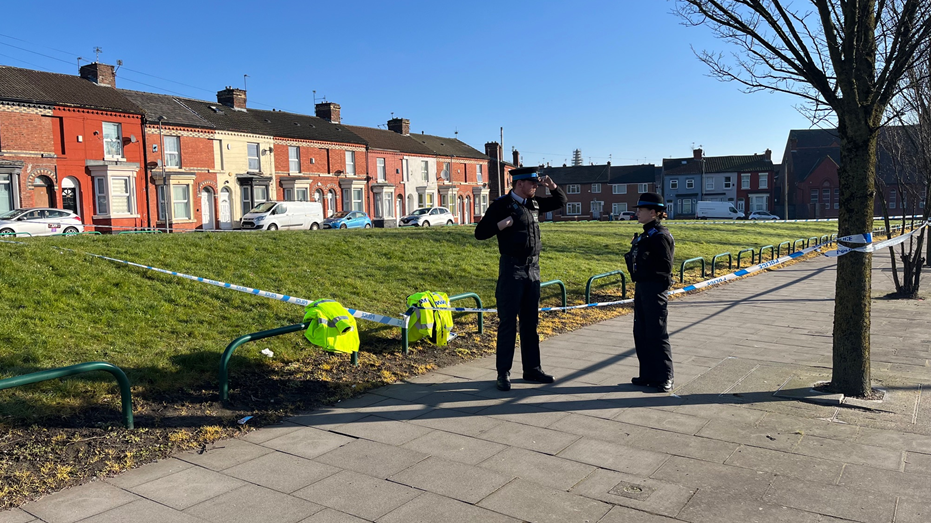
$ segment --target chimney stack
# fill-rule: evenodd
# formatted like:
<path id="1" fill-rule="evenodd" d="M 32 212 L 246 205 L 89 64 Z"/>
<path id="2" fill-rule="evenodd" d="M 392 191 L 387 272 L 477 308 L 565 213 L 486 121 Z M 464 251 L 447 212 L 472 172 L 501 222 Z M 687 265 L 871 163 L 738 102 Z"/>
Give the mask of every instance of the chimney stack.
<path id="1" fill-rule="evenodd" d="M 387 121 L 388 130 L 407 136 L 410 135 L 410 121 L 407 119 L 397 118 L 393 118 Z"/>
<path id="2" fill-rule="evenodd" d="M 485 154 L 493 159 L 497 160 L 499 159 L 500 149 L 498 142 L 487 142 L 485 145 Z"/>
<path id="3" fill-rule="evenodd" d="M 92 82 L 100 86 L 111 87 L 115 88 L 115 75 L 114 66 L 95 62 L 80 67 L 79 73 L 81 78 Z"/>
<path id="4" fill-rule="evenodd" d="M 324 119 L 332 123 L 337 124 L 341 123 L 340 116 L 340 105 L 332 102 L 323 102 L 315 104 L 315 115 L 319 118 Z"/>
<path id="5" fill-rule="evenodd" d="M 512 152 L 513 158 L 513 163 L 514 165 L 519 167 L 520 165 L 520 155 L 518 150 L 514 149 Z"/>
<path id="6" fill-rule="evenodd" d="M 764 155 L 765 159 L 771 161 L 771 156 L 772 152 L 771 150 L 767 148 L 765 151 Z"/>
<path id="7" fill-rule="evenodd" d="M 703 157 L 703 150 L 700 148 L 693 150 L 693 159 L 696 160 L 701 160 Z"/>
<path id="8" fill-rule="evenodd" d="M 226 89 L 217 92 L 217 102 L 233 109 L 246 110 L 246 91 L 244 90 L 227 86 Z"/>

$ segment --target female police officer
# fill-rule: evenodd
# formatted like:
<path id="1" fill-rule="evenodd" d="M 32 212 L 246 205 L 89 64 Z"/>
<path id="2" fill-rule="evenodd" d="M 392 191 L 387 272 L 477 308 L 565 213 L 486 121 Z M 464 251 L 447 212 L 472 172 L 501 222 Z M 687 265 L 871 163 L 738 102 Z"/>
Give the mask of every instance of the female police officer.
<path id="1" fill-rule="evenodd" d="M 517 331 L 517 320 L 519 316 L 521 354 L 524 380 L 542 383 L 553 383 L 554 377 L 542 371 L 538 334 L 537 330 L 540 294 L 540 279 L 539 256 L 541 250 L 539 220 L 539 214 L 556 210 L 566 204 L 567 196 L 547 175 L 540 179 L 537 167 L 524 167 L 511 170 L 512 190 L 492 203 L 476 227 L 474 234 L 479 241 L 497 236 L 500 255 L 496 297 L 499 320 L 496 344 L 497 388 L 503 391 L 510 390 L 511 384 L 509 376 L 512 365 Z M 550 189 L 551 196 L 535 196 L 539 183 Z"/>
<path id="2" fill-rule="evenodd" d="M 630 380 L 634 385 L 656 387 L 658 392 L 671 392 L 673 388 L 673 363 L 667 328 L 667 292 L 673 281 L 672 272 L 674 253 L 674 240 L 667 228 L 660 224 L 666 215 L 662 196 L 655 193 L 642 193 L 636 208 L 637 221 L 643 225 L 643 233 L 634 236 L 630 251 L 624 256 L 635 287 L 633 333 L 637 356 L 640 364 L 640 374 Z"/>

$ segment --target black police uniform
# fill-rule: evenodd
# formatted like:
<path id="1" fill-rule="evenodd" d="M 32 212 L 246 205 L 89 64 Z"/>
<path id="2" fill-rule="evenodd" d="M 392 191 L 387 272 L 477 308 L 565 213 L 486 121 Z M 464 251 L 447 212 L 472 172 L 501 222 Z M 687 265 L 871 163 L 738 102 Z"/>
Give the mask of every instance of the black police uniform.
<path id="1" fill-rule="evenodd" d="M 624 257 L 635 286 L 634 309 L 634 326 L 633 330 L 636 352 L 640 365 L 639 379 L 642 383 L 661 387 L 664 383 L 672 381 L 674 376 L 671 347 L 667 330 L 667 307 L 668 299 L 665 293 L 673 283 L 672 271 L 675 245 L 672 235 L 658 220 L 643 225 L 644 232 L 635 236 L 631 244 L 631 249 Z"/>
<path id="2" fill-rule="evenodd" d="M 541 366 L 539 338 L 537 331 L 540 294 L 539 254 L 541 249 L 539 222 L 539 214 L 554 211 L 564 206 L 568 197 L 558 186 L 549 197 L 530 197 L 522 204 L 512 192 L 493 201 L 475 229 L 475 239 L 484 240 L 497 235 L 500 257 L 496 296 L 499 321 L 496 349 L 496 365 L 499 376 L 508 373 L 512 367 L 517 329 L 517 318 L 520 317 L 520 330 L 522 365 L 525 372 Z M 515 222 L 503 230 L 498 229 L 498 222 L 510 216 Z"/>

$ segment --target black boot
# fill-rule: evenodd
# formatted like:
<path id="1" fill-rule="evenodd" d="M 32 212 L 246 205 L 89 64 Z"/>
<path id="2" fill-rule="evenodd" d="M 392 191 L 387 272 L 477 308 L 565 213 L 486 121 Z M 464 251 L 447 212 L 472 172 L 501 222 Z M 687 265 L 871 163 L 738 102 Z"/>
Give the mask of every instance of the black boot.
<path id="1" fill-rule="evenodd" d="M 496 382 L 496 386 L 498 390 L 503 391 L 509 391 L 511 388 L 511 382 L 509 378 L 509 371 L 504 373 L 499 373 Z"/>

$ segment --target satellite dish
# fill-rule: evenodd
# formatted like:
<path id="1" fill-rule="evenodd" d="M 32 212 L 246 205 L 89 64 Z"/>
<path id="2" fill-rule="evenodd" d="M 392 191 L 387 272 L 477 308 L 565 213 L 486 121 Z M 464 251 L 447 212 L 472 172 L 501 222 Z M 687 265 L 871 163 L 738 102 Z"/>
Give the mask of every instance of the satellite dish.
<path id="1" fill-rule="evenodd" d="M 130 142 L 132 143 L 136 143 L 137 141 L 137 139 L 134 134 L 130 136 Z"/>

